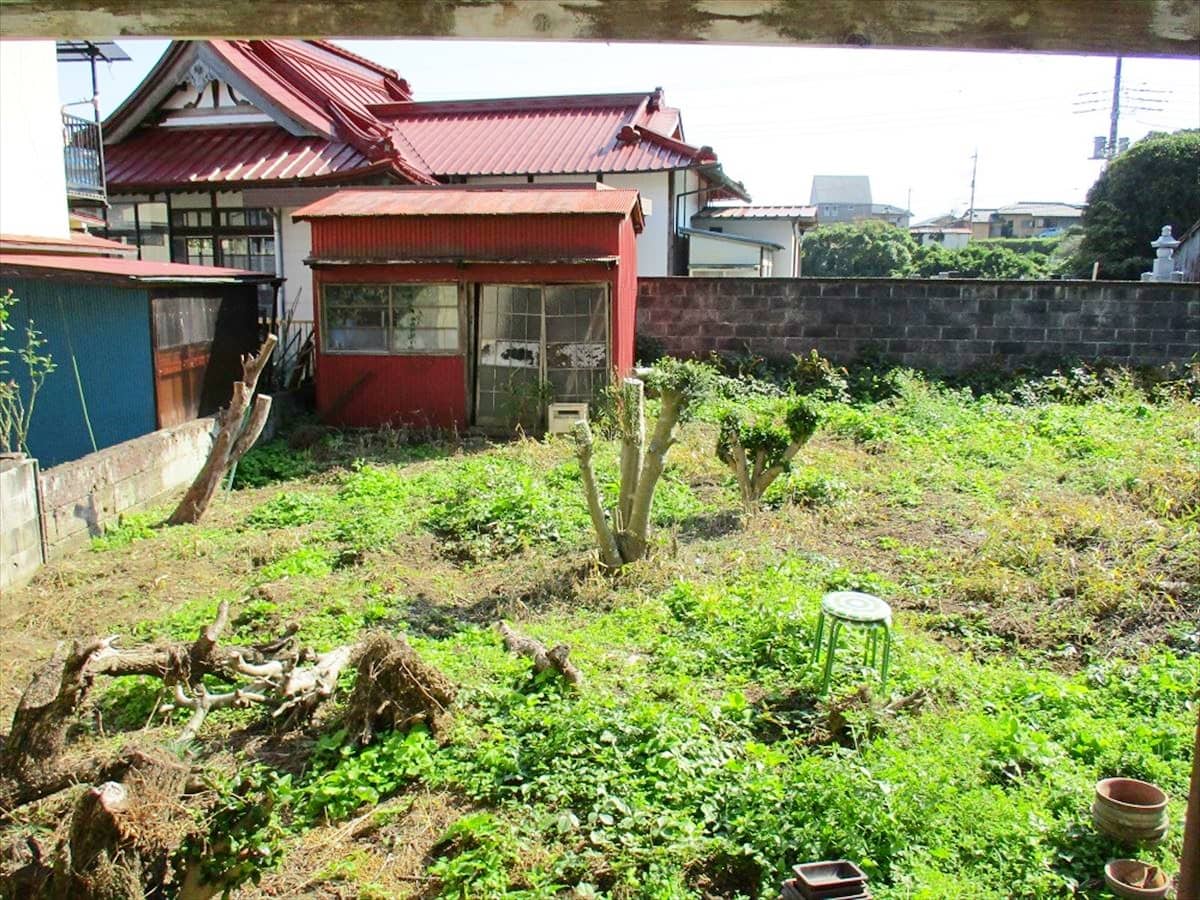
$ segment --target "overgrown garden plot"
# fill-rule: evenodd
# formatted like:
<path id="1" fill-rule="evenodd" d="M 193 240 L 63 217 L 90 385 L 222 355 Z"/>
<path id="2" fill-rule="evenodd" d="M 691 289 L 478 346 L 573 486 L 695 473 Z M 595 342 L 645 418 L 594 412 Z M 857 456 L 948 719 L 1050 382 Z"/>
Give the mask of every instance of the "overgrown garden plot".
<path id="1" fill-rule="evenodd" d="M 133 516 L 86 552 L 52 567 L 3 607 L 4 720 L 34 664 L 60 637 L 121 631 L 136 638 L 192 638 L 225 599 L 234 609 L 231 640 L 250 645 L 296 622 L 302 642 L 325 650 L 371 629 L 398 631 L 460 687 L 448 742 L 440 744 L 419 728 L 352 750 L 332 709 L 309 731 L 274 736 L 255 709 L 214 712 L 194 749 L 212 774 L 211 828 L 237 835 L 213 863 L 251 876 L 239 896 L 774 896 L 791 862 L 843 855 L 863 865 L 879 898 L 1106 896 L 1098 879 L 1104 860 L 1124 852 L 1093 832 L 1087 812 L 1095 780 L 1114 773 L 1152 779 L 1173 795 L 1171 835 L 1151 856 L 1174 870 L 1200 682 L 1200 413 L 1193 386 L 1138 387 L 1125 375 L 1083 372 L 997 387 L 985 397 L 931 383 L 909 372 L 838 372 L 809 364 L 790 374 L 821 412 L 821 428 L 764 498 L 764 511 L 746 519 L 730 471 L 715 456 L 719 423 L 730 406 L 766 410 L 782 402 L 773 383 L 749 379 L 722 381 L 684 428 L 654 502 L 654 554 L 610 577 L 591 565 L 590 526 L 569 441 L 407 446 L 398 434 L 328 435 L 305 451 L 278 444 L 254 452 L 239 470 L 247 486 L 219 499 L 203 526 L 157 529 L 157 515 Z M 820 593 L 858 587 L 885 596 L 898 611 L 897 644 L 886 694 L 843 651 L 830 697 L 820 699 L 808 659 Z M 182 720 L 163 720 L 159 684 L 127 678 L 93 695 L 84 741 L 99 747 L 174 736 Z M 587 681 L 575 691 L 505 651 L 492 625 L 503 617 L 548 645 L 564 641 Z M 50 831 L 63 811 L 62 799 L 22 813 L 7 838 Z M 616 448 L 601 441 L 596 469 L 610 493 L 616 484 Z"/>

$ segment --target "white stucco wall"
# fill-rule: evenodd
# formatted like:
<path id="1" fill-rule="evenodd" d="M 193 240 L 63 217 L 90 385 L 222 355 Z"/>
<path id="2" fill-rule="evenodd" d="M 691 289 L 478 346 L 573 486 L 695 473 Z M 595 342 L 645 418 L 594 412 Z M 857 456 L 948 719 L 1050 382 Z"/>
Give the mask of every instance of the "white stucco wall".
<path id="1" fill-rule="evenodd" d="M 644 211 L 649 211 L 643 232 L 637 239 L 638 276 L 662 276 L 668 274 L 668 250 L 670 242 L 669 183 L 670 172 L 651 173 L 620 174 L 606 173 L 603 177 L 603 184 L 616 188 L 632 188 L 638 190 L 642 199 Z M 525 175 L 468 177 L 467 184 L 527 184 L 529 179 Z M 596 180 L 596 175 L 539 175 L 534 178 L 534 184 L 574 183 Z"/>
<path id="2" fill-rule="evenodd" d="M 646 217 L 644 232 L 637 237 L 637 268 L 639 277 L 668 276 L 668 253 L 671 237 L 670 225 L 669 172 L 621 174 L 606 174 L 603 181 L 606 185 L 616 188 L 633 188 L 639 191 L 643 200 L 643 210 L 651 213 Z"/>
<path id="3" fill-rule="evenodd" d="M 63 237 L 69 235 L 63 148 L 63 130 L 57 78 L 55 42 L 51 41 L 25 41 L 3 40 L 0 44 L 0 233 Z"/>
<path id="4" fill-rule="evenodd" d="M 760 265 L 760 246 L 695 235 L 691 235 L 689 239 L 690 243 L 689 268 L 703 267 L 756 266 Z M 768 250 L 766 258 L 776 261 L 778 254 Z"/>
<path id="5" fill-rule="evenodd" d="M 279 221 L 282 252 L 278 259 L 282 264 L 280 273 L 286 280 L 281 290 L 281 316 L 285 319 L 289 314 L 296 320 L 313 320 L 313 305 L 312 270 L 304 264 L 304 259 L 311 254 L 311 226 L 309 222 L 292 222 L 292 214 L 300 207 L 286 207 L 281 210 Z"/>
<path id="6" fill-rule="evenodd" d="M 776 277 L 794 277 L 795 243 L 791 221 L 784 219 L 710 219 L 697 217 L 693 219 L 693 228 L 710 230 L 715 227 L 723 229 L 723 233 L 769 241 L 783 247 L 783 251 L 776 251 L 773 256 L 774 264 L 772 275 Z"/>

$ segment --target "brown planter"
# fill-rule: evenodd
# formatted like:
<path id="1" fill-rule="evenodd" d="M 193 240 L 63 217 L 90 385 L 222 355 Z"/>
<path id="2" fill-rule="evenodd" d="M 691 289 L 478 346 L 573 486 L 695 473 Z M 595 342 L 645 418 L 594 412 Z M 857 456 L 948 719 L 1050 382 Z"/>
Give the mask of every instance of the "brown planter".
<path id="1" fill-rule="evenodd" d="M 854 900 L 869 894 L 866 888 L 866 876 L 858 866 L 846 860 L 837 860 L 805 863 L 793 866 L 795 890 L 806 900 Z"/>
<path id="2" fill-rule="evenodd" d="M 1162 869 L 1136 860 L 1126 859 L 1117 859 L 1105 864 L 1105 882 L 1112 891 L 1120 897 L 1130 900 L 1160 900 L 1166 896 L 1169 884 L 1166 874 Z"/>
<path id="3" fill-rule="evenodd" d="M 1127 778 L 1108 778 L 1097 783 L 1092 810 L 1093 819 L 1098 829 L 1115 840 L 1129 844 L 1155 844 L 1162 840 L 1168 830 L 1167 795 L 1155 785 L 1139 780 Z"/>

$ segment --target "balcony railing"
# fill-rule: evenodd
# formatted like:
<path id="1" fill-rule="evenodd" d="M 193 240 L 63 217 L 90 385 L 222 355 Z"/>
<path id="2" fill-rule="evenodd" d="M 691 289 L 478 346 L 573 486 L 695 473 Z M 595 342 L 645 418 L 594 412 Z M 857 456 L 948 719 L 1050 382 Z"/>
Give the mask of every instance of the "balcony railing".
<path id="1" fill-rule="evenodd" d="M 103 203 L 106 198 L 103 164 L 103 151 L 99 123 L 63 112 L 64 132 L 64 158 L 67 194 L 69 198 Z"/>

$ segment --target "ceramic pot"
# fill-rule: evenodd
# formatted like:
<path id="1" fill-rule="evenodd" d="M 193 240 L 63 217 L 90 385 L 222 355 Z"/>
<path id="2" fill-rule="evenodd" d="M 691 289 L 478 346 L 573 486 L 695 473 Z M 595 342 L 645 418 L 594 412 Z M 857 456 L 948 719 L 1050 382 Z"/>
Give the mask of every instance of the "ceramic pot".
<path id="1" fill-rule="evenodd" d="M 1115 840 L 1130 844 L 1155 844 L 1162 840 L 1168 829 L 1167 795 L 1155 785 L 1139 780 L 1127 778 L 1108 778 L 1097 783 L 1092 808 L 1093 819 L 1098 829 Z"/>
<path id="2" fill-rule="evenodd" d="M 1136 860 L 1126 859 L 1117 859 L 1107 863 L 1105 867 L 1105 882 L 1112 891 L 1120 897 L 1130 900 L 1160 900 L 1166 896 L 1169 884 L 1166 874 L 1162 869 Z"/>

